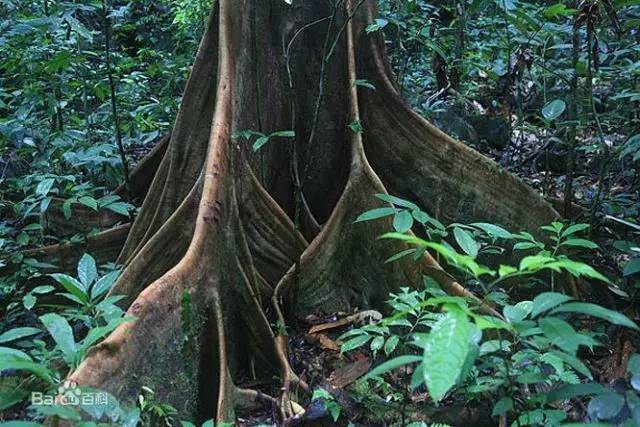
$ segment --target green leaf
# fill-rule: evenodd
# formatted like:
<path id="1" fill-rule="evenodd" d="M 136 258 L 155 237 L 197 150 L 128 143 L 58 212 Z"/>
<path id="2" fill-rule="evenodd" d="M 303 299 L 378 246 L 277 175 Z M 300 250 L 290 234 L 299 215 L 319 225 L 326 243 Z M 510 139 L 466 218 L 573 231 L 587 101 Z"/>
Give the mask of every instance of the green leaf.
<path id="1" fill-rule="evenodd" d="M 291 138 L 295 138 L 295 132 L 292 130 L 279 130 L 281 131 L 277 131 L 270 134 L 270 137 L 280 137 Z"/>
<path id="2" fill-rule="evenodd" d="M 35 305 L 37 301 L 37 299 L 33 294 L 29 293 L 25 295 L 24 295 L 22 300 L 23 304 L 23 305 L 27 310 L 31 310 Z"/>
<path id="3" fill-rule="evenodd" d="M 389 356 L 395 349 L 396 348 L 399 341 L 399 336 L 395 335 L 391 335 L 387 340 L 384 346 L 384 351 L 387 356 Z"/>
<path id="4" fill-rule="evenodd" d="M 577 232 L 583 231 L 589 228 L 591 226 L 588 224 L 580 223 L 578 224 L 574 224 L 570 226 L 561 233 L 561 237 L 566 237 Z"/>
<path id="5" fill-rule="evenodd" d="M 91 299 L 95 301 L 108 291 L 109 291 L 119 276 L 121 271 L 114 271 L 105 275 L 98 279 L 91 289 Z"/>
<path id="6" fill-rule="evenodd" d="M 552 18 L 560 16 L 569 16 L 573 15 L 576 11 L 575 9 L 569 9 L 564 3 L 558 3 L 551 6 L 547 7 L 544 11 L 545 16 Z"/>
<path id="7" fill-rule="evenodd" d="M 539 269 L 546 264 L 547 264 L 556 260 L 555 258 L 549 256 L 539 255 L 534 255 L 525 257 L 520 261 L 519 268 L 520 271 L 535 271 Z"/>
<path id="8" fill-rule="evenodd" d="M 535 318 L 542 313 L 547 311 L 551 309 L 572 299 L 572 298 L 566 295 L 560 293 L 552 292 L 545 292 L 540 294 L 533 299 L 533 306 L 531 314 L 531 318 Z"/>
<path id="9" fill-rule="evenodd" d="M 87 196 L 83 196 L 78 199 L 78 202 L 83 205 L 88 207 L 93 210 L 98 210 L 98 204 L 97 200 L 92 197 Z"/>
<path id="10" fill-rule="evenodd" d="M 477 257 L 480 247 L 479 243 L 476 241 L 471 233 L 459 227 L 455 227 L 453 233 L 456 241 L 463 251 L 468 255 L 474 258 Z"/>
<path id="11" fill-rule="evenodd" d="M 49 417 L 56 417 L 67 420 L 80 421 L 81 417 L 77 412 L 73 406 L 66 406 L 60 405 L 54 404 L 56 405 L 35 405 L 29 406 L 33 411 L 42 416 Z"/>
<path id="12" fill-rule="evenodd" d="M 480 229 L 486 233 L 493 238 L 511 239 L 513 238 L 513 234 L 501 227 L 497 225 L 489 223 L 472 223 L 470 225 Z"/>
<path id="13" fill-rule="evenodd" d="M 532 311 L 533 305 L 531 301 L 522 301 L 514 305 L 506 305 L 503 309 L 503 313 L 505 317 L 510 323 L 519 322 L 525 319 Z"/>
<path id="14" fill-rule="evenodd" d="M 365 32 L 368 33 L 375 32 L 385 27 L 388 23 L 389 22 L 385 19 L 375 19 L 374 23 L 370 24 L 365 28 Z"/>
<path id="15" fill-rule="evenodd" d="M 45 365 L 33 362 L 31 358 L 26 353 L 12 348 L 4 347 L 0 347 L 0 372 L 6 370 L 11 369 L 25 371 L 29 372 L 48 382 L 51 381 L 51 373 Z"/>
<path id="16" fill-rule="evenodd" d="M 353 132 L 358 133 L 362 133 L 364 130 L 363 126 L 361 121 L 357 120 L 354 120 L 348 124 L 348 126 Z"/>
<path id="17" fill-rule="evenodd" d="M 383 347 L 385 340 L 386 339 L 382 336 L 378 336 L 373 339 L 373 340 L 370 345 L 370 347 L 371 351 L 375 354 Z"/>
<path id="18" fill-rule="evenodd" d="M 54 184 L 55 180 L 52 178 L 47 178 L 40 182 L 36 188 L 36 192 L 35 190 L 36 195 L 42 196 L 46 196 L 50 191 Z"/>
<path id="19" fill-rule="evenodd" d="M 469 349 L 470 323 L 466 314 L 461 309 L 454 309 L 447 312 L 442 320 L 436 323 L 428 335 L 424 346 L 423 372 L 424 378 L 430 394 L 434 401 L 440 401 L 458 380 L 466 359 Z"/>
<path id="20" fill-rule="evenodd" d="M 66 220 L 70 220 L 72 216 L 72 212 L 71 205 L 76 201 L 73 199 L 66 199 L 63 203 L 62 208 L 63 214 Z"/>
<path id="21" fill-rule="evenodd" d="M 368 221 L 385 217 L 390 215 L 394 215 L 397 211 L 395 208 L 389 207 L 385 207 L 381 208 L 378 208 L 367 211 L 358 216 L 358 218 L 354 221 L 357 222 Z"/>
<path id="22" fill-rule="evenodd" d="M 88 348 L 97 342 L 105 336 L 114 330 L 120 325 L 126 322 L 136 319 L 132 316 L 127 316 L 122 318 L 117 319 L 113 319 L 105 326 L 97 327 L 90 330 L 87 335 L 82 342 L 80 346 L 80 351 L 83 355 L 88 349 Z"/>
<path id="23" fill-rule="evenodd" d="M 355 80 L 354 80 L 352 85 L 354 86 L 358 86 L 367 88 L 373 90 L 375 90 L 376 89 L 374 85 L 370 82 L 367 80 L 361 79 L 357 79 Z"/>
<path id="24" fill-rule="evenodd" d="M 403 355 L 387 361 L 379 365 L 362 378 L 365 380 L 379 376 L 385 373 L 411 363 L 420 362 L 423 358 L 419 356 L 409 355 Z"/>
<path id="25" fill-rule="evenodd" d="M 252 147 L 253 151 L 256 152 L 262 147 L 269 142 L 269 136 L 261 136 L 255 141 Z"/>
<path id="26" fill-rule="evenodd" d="M 573 239 L 569 239 L 561 242 L 560 246 L 585 247 L 583 248 L 594 249 L 598 249 L 599 247 L 597 244 L 591 241 L 584 239 L 579 239 L 575 238 Z"/>
<path id="27" fill-rule="evenodd" d="M 134 207 L 130 204 L 123 202 L 116 202 L 105 206 L 105 208 L 126 217 L 130 216 L 129 215 L 129 213 Z"/>
<path id="28" fill-rule="evenodd" d="M 418 206 L 411 202 L 397 197 L 382 193 L 378 193 L 374 196 L 379 199 L 390 203 L 394 205 L 408 208 L 412 210 L 419 210 Z"/>
<path id="29" fill-rule="evenodd" d="M 621 313 L 611 310 L 605 308 L 595 304 L 579 302 L 571 302 L 563 305 L 553 310 L 551 314 L 560 313 L 568 313 L 566 312 L 583 314 L 603 319 L 615 324 L 628 327 L 636 330 L 640 329 L 633 321 Z"/>
<path id="30" fill-rule="evenodd" d="M 633 275 L 639 272 L 640 272 L 640 258 L 632 258 L 627 262 L 623 268 L 623 276 L 626 277 Z"/>
<path id="31" fill-rule="evenodd" d="M 54 313 L 49 313 L 40 317 L 40 319 L 49 332 L 56 344 L 63 354 L 64 361 L 70 366 L 73 366 L 76 358 L 77 348 L 73 334 L 73 330 L 66 319 L 59 315 Z"/>
<path id="32" fill-rule="evenodd" d="M 634 353 L 630 358 L 628 362 L 627 369 L 627 373 L 631 374 L 632 375 L 640 375 L 640 354 L 636 353 Z"/>
<path id="33" fill-rule="evenodd" d="M 90 255 L 85 253 L 80 260 L 78 264 L 77 269 L 78 277 L 83 286 L 83 290 L 85 293 L 88 291 L 89 287 L 95 280 L 97 276 L 97 268 L 95 260 Z"/>
<path id="34" fill-rule="evenodd" d="M 552 101 L 551 101 L 544 105 L 542 109 L 542 113 L 543 117 L 547 120 L 552 121 L 556 119 L 565 111 L 566 107 L 566 103 L 562 100 L 557 99 Z"/>
<path id="35" fill-rule="evenodd" d="M 568 399 L 579 396 L 598 394 L 605 392 L 607 389 L 601 385 L 596 383 L 586 383 L 584 384 L 569 384 L 563 385 L 554 390 L 549 391 L 546 396 L 548 401 L 551 402 Z M 567 425 L 564 423 L 563 427 Z"/>
<path id="36" fill-rule="evenodd" d="M 360 347 L 368 342 L 372 336 L 364 334 L 365 335 L 360 335 L 344 343 L 341 348 L 341 352 L 344 353 L 355 349 Z"/>
<path id="37" fill-rule="evenodd" d="M 411 229 L 413 225 L 413 216 L 408 210 L 404 210 L 399 212 L 394 216 L 393 225 L 395 230 L 400 233 L 404 233 Z"/>
<path id="38" fill-rule="evenodd" d="M 624 405 L 625 401 L 624 396 L 611 392 L 598 395 L 589 402 L 587 409 L 588 414 L 596 420 L 606 420 L 615 417 L 620 411 Z"/>
<path id="39" fill-rule="evenodd" d="M 502 397 L 494 406 L 492 413 L 493 417 L 502 415 L 513 409 L 514 403 L 512 398 L 508 397 Z"/>
<path id="40" fill-rule="evenodd" d="M 74 278 L 70 276 L 61 273 L 51 274 L 52 279 L 53 278 L 64 287 L 64 289 L 74 296 L 85 305 L 89 303 L 89 301 L 83 285 Z"/>
<path id="41" fill-rule="evenodd" d="M 412 254 L 416 252 L 416 249 L 411 248 L 413 249 L 407 249 L 393 255 L 387 259 L 386 258 L 385 263 L 388 263 L 393 262 L 406 256 Z"/>
<path id="42" fill-rule="evenodd" d="M 539 320 L 539 325 L 545 336 L 559 348 L 567 350 L 570 354 L 575 355 L 576 352 L 581 343 L 574 328 L 570 324 L 563 320 L 555 317 L 546 317 Z"/>
<path id="43" fill-rule="evenodd" d="M 42 331 L 36 328 L 30 327 L 18 327 L 20 328 L 15 328 L 5 332 L 0 335 L 0 343 L 5 343 L 13 341 L 40 333 Z"/>

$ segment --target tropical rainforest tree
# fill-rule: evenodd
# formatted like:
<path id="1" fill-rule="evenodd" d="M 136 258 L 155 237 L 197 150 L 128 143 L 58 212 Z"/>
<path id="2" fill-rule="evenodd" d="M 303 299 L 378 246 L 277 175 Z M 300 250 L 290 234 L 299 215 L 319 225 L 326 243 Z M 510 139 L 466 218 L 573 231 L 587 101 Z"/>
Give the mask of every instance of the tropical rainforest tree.
<path id="1" fill-rule="evenodd" d="M 126 267 L 110 293 L 128 295 L 128 313 L 136 318 L 118 327 L 105 341 L 95 347 L 70 378 L 78 383 L 107 390 L 124 400 L 134 400 L 141 386 L 151 386 L 160 400 L 172 403 L 186 416 L 234 421 L 234 408 L 255 400 L 277 401 L 284 419 L 300 411 L 292 396 L 295 390 L 308 388 L 288 364 L 286 324 L 310 313 L 334 312 L 378 306 L 390 293 L 422 273 L 432 276 L 450 294 L 469 295 L 427 252 L 419 262 L 407 261 L 385 264 L 384 259 L 404 249 L 401 242 L 381 244 L 375 238 L 390 228 L 390 216 L 381 221 L 353 222 L 360 213 L 380 206 L 373 194 L 388 192 L 416 202 L 442 221 L 486 221 L 517 229 L 534 229 L 558 215 L 531 189 L 480 154 L 444 134 L 406 106 L 393 84 L 382 37 L 375 27 L 375 0 L 297 1 L 291 6 L 282 1 L 218 0 L 215 4 L 202 39 L 173 130 L 131 176 L 130 195 L 147 195 L 133 224 L 93 236 L 86 244 L 104 250 L 122 246 L 118 260 Z M 272 398 L 238 386 L 242 382 L 275 374 L 282 380 L 282 394 Z"/>

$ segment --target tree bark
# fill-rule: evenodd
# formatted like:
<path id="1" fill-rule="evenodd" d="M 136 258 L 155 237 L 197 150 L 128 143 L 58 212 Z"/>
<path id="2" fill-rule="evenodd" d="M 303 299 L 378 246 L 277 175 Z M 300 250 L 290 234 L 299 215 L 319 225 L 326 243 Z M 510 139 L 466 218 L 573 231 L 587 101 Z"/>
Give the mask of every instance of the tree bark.
<path id="1" fill-rule="evenodd" d="M 381 35 L 363 31 L 376 14 L 374 0 L 338 1 L 334 11 L 328 2 L 302 1 L 289 6 L 283 1 L 218 0 L 208 22 L 167 148 L 118 259 L 126 268 L 110 293 L 127 295 L 128 314 L 135 316 L 93 349 L 70 378 L 82 384 L 108 390 L 124 401 L 133 401 L 144 384 L 155 390 L 158 401 L 172 403 L 184 417 L 234 422 L 234 409 L 242 406 L 256 394 L 236 386 L 251 379 L 278 374 L 284 384 L 278 401 L 283 419 L 298 415 L 301 408 L 292 401 L 292 384 L 306 389 L 288 364 L 286 335 L 272 326 L 311 313 L 349 311 L 356 307 L 380 307 L 390 292 L 419 279 L 419 274 L 430 274 L 451 294 L 469 295 L 428 253 L 418 262 L 404 260 L 386 265 L 383 260 L 405 248 L 401 243 L 377 242 L 376 237 L 392 228 L 390 220 L 353 223 L 359 213 L 380 205 L 372 195 L 387 192 L 412 200 L 443 221 L 488 221 L 519 229 L 530 229 L 555 218 L 558 214 L 532 190 L 480 154 L 445 135 L 407 107 L 393 85 Z M 260 129 L 266 133 L 294 128 L 295 141 L 273 139 L 257 155 L 235 132 Z M 355 79 L 366 79 L 375 85 L 376 91 L 354 85 Z M 364 132 L 353 132 L 347 125 L 357 120 L 362 124 Z M 320 86 L 325 94 L 317 103 Z M 298 212 L 300 227 L 293 226 Z"/>

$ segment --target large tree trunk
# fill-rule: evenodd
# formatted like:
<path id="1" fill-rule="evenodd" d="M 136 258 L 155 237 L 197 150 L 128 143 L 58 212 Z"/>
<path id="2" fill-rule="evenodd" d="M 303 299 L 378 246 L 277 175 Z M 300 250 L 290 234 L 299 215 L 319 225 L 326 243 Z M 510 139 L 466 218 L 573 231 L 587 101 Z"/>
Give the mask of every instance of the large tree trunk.
<path id="1" fill-rule="evenodd" d="M 412 200 L 443 221 L 489 221 L 520 229 L 535 227 L 557 215 L 537 194 L 485 157 L 443 134 L 406 106 L 393 86 L 381 36 L 363 31 L 375 14 L 375 1 L 338 2 L 336 10 L 323 1 L 296 1 L 292 7 L 281 0 L 218 0 L 203 37 L 168 146 L 118 260 L 126 267 L 111 293 L 128 295 L 128 313 L 137 319 L 123 325 L 93 350 L 71 377 L 77 382 L 111 391 L 121 399 L 133 401 L 143 384 L 155 389 L 159 400 L 173 403 L 184 416 L 234 421 L 234 408 L 260 396 L 236 385 L 255 378 L 278 374 L 284 385 L 279 401 L 283 417 L 291 416 L 299 409 L 289 401 L 289 384 L 301 383 L 287 363 L 287 340 L 272 325 L 313 312 L 333 312 L 380 305 L 390 292 L 417 279 L 417 273 L 430 274 L 454 295 L 466 293 L 427 253 L 419 263 L 404 261 L 384 265 L 385 258 L 403 249 L 402 244 L 375 241 L 377 236 L 391 229 L 390 221 L 353 223 L 357 215 L 379 204 L 372 195 L 386 191 Z M 295 128 L 295 141 L 275 139 L 255 154 L 248 143 L 233 136 L 236 131 L 251 130 L 269 132 Z M 354 79 L 368 79 L 377 90 L 355 87 Z M 362 123 L 363 133 L 353 132 L 347 125 L 357 119 Z"/>

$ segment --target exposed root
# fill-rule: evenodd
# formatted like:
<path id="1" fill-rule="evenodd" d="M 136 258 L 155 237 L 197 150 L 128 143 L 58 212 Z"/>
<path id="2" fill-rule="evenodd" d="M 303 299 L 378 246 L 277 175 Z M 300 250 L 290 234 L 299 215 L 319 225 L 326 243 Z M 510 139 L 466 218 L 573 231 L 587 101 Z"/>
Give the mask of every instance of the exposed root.
<path id="1" fill-rule="evenodd" d="M 84 253 L 91 253 L 98 263 L 104 263 L 113 260 L 119 252 L 128 234 L 130 228 L 130 224 L 124 224 L 93 235 L 88 236 L 81 242 L 70 242 L 47 246 L 40 248 L 26 250 L 21 252 L 24 258 L 35 258 L 42 262 L 47 262 L 56 265 L 56 270 L 72 271 L 76 267 L 77 262 Z"/>

